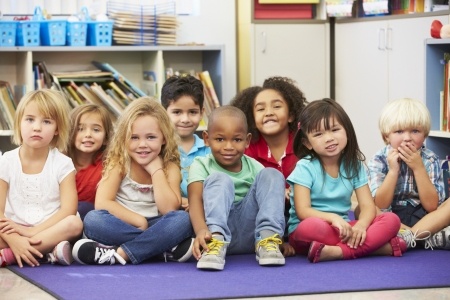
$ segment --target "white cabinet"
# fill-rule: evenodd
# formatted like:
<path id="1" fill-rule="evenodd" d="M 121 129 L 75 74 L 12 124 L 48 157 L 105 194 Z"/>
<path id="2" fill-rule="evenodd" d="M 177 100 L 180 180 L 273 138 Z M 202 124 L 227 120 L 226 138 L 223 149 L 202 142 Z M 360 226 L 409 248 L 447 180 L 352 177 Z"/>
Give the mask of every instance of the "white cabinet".
<path id="1" fill-rule="evenodd" d="M 425 52 L 424 40 L 430 37 L 430 28 L 433 20 L 439 20 L 444 24 L 448 24 L 448 15 L 427 17 L 415 17 L 395 19 L 388 18 L 348 22 L 338 22 L 335 26 L 335 82 L 336 100 L 341 103 L 351 118 L 357 134 L 359 145 L 366 157 L 370 158 L 384 145 L 378 127 L 378 119 L 382 109 L 389 100 L 406 97 L 415 98 L 425 102 L 425 66 L 424 62 Z"/>
<path id="2" fill-rule="evenodd" d="M 329 50 L 329 23 L 322 21 L 318 21 L 314 23 L 288 24 L 253 24 L 252 40 L 252 68 L 251 72 L 253 85 L 261 85 L 266 78 L 273 76 L 278 76 L 289 77 L 295 80 L 300 88 L 305 94 L 307 100 L 315 100 L 329 96 L 330 53 Z"/>
<path id="3" fill-rule="evenodd" d="M 216 92 L 220 100 L 223 101 L 223 91 L 225 87 L 224 60 L 224 45 L 211 45 L 209 46 L 123 46 L 101 47 L 0 47 L 0 80 L 8 81 L 13 86 L 17 84 L 26 85 L 28 92 L 34 88 L 33 68 L 32 63 L 36 61 L 45 61 L 49 72 L 85 70 L 95 68 L 91 63 L 93 60 L 108 63 L 134 84 L 139 87 L 142 83 L 144 71 L 154 71 L 156 75 L 157 89 L 160 90 L 165 80 L 165 68 L 170 68 L 174 70 L 197 71 L 208 70 L 212 79 Z M 0 152 L 10 148 L 9 136 L 13 132 L 0 130 Z"/>

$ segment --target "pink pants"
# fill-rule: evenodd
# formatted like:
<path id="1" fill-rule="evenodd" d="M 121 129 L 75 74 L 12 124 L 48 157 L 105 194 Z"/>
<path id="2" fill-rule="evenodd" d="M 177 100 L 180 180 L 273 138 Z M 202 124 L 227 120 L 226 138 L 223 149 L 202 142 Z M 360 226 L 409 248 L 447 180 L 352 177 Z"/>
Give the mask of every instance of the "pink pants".
<path id="1" fill-rule="evenodd" d="M 289 235 L 289 242 L 294 248 L 298 254 L 307 254 L 311 242 L 316 241 L 328 245 L 338 246 L 342 249 L 344 259 L 351 259 L 366 256 L 375 251 L 387 243 L 396 236 L 401 225 L 400 220 L 394 213 L 387 212 L 377 216 L 368 227 L 366 233 L 366 238 L 364 244 L 354 249 L 341 242 L 339 236 L 338 230 L 322 219 L 314 217 L 308 218 L 300 222 L 296 229 Z M 351 221 L 349 225 L 353 226 L 357 221 Z"/>

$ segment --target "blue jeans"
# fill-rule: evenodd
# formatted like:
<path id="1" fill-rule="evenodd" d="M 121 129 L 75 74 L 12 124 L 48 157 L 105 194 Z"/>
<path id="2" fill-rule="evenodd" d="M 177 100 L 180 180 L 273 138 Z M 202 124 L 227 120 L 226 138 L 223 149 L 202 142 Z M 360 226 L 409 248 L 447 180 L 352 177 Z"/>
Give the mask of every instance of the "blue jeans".
<path id="1" fill-rule="evenodd" d="M 258 173 L 247 194 L 241 201 L 235 203 L 234 183 L 228 175 L 223 173 L 214 173 L 208 176 L 204 182 L 203 193 L 203 199 L 206 221 L 209 231 L 213 233 L 216 232 L 224 236 L 225 241 L 230 242 L 227 248 L 227 253 L 232 254 L 255 253 L 255 242 L 259 237 L 261 231 L 269 231 L 279 234 L 282 238 L 285 226 L 284 209 L 284 203 L 285 181 L 282 173 L 275 169 L 271 168 L 265 168 Z"/>
<path id="2" fill-rule="evenodd" d="M 86 215 L 84 221 L 84 233 L 88 238 L 105 245 L 120 246 L 127 255 L 133 264 L 138 264 L 144 261 L 171 249 L 184 240 L 192 236 L 193 232 L 188 213 L 184 211 L 172 211 L 164 215 L 151 218 L 147 218 L 148 224 L 148 228 L 143 231 L 125 222 L 111 214 L 105 210 L 93 210 Z"/>

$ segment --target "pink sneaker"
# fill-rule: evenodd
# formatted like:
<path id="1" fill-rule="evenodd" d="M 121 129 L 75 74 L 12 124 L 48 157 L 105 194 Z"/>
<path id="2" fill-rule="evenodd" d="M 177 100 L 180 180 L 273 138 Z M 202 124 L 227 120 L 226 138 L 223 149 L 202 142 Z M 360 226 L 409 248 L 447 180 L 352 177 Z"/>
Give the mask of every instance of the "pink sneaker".
<path id="1" fill-rule="evenodd" d="M 392 255 L 398 257 L 402 256 L 402 254 L 406 252 L 408 248 L 407 244 L 403 238 L 399 236 L 396 236 L 390 240 L 390 242 L 392 249 L 393 252 Z"/>
<path id="2" fill-rule="evenodd" d="M 9 248 L 5 248 L 0 251 L 0 267 L 17 264 L 17 262 L 13 253 L 11 249 Z"/>
<path id="3" fill-rule="evenodd" d="M 54 264 L 56 263 L 62 265 L 69 265 L 73 262 L 73 258 L 70 243 L 67 241 L 63 241 L 58 244 L 55 247 L 52 252 L 47 254 L 47 258 L 50 263 Z"/>

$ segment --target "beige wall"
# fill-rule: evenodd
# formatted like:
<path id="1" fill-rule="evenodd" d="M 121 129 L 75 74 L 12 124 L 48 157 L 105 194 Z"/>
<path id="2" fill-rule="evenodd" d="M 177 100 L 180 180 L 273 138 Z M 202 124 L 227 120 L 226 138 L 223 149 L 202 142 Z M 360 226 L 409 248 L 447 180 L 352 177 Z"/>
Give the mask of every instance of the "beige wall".
<path id="1" fill-rule="evenodd" d="M 251 74 L 250 70 L 251 66 L 250 62 L 251 36 L 251 16 L 252 18 L 251 10 L 252 6 L 250 2 L 254 0 L 236 0 L 237 12 L 237 55 L 238 87 L 239 91 L 250 86 L 251 82 Z"/>

